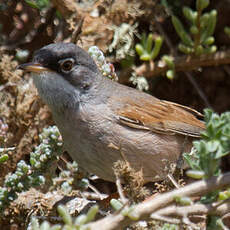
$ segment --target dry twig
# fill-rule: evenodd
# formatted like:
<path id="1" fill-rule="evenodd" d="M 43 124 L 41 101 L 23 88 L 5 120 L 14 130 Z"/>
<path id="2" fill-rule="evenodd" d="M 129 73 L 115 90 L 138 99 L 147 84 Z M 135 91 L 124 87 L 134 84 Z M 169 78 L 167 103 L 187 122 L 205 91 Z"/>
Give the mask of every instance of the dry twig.
<path id="1" fill-rule="evenodd" d="M 230 50 L 227 50 L 223 51 L 219 51 L 213 54 L 204 54 L 198 57 L 199 56 L 190 56 L 186 55 L 184 56 L 176 57 L 174 61 L 175 65 L 175 71 L 186 71 L 197 70 L 202 67 L 213 66 L 228 64 L 230 63 Z M 163 74 L 165 74 L 168 69 L 167 65 L 161 61 L 154 63 L 154 65 L 150 65 L 149 63 L 145 63 L 138 67 L 135 70 L 138 75 L 143 75 L 148 78 L 157 76 Z"/>
<path id="2" fill-rule="evenodd" d="M 161 194 L 153 198 L 143 202 L 135 206 L 133 212 L 138 218 L 138 220 L 148 220 L 151 214 L 157 211 L 159 212 L 160 210 L 174 202 L 174 197 L 177 196 L 185 197 L 186 196 L 198 196 L 203 195 L 207 193 L 227 186 L 230 184 L 230 172 L 217 177 L 213 177 L 207 180 L 202 180 L 185 186 L 185 187 L 163 194 Z M 97 229 L 104 230 L 122 229 L 124 227 L 134 222 L 135 221 L 126 216 L 125 216 L 120 213 L 116 214 L 110 215 L 93 223 L 89 224 L 89 228 L 97 230 Z M 217 207 L 217 209 L 221 207 L 226 207 L 227 204 L 222 204 L 226 206 L 221 206 Z M 227 207 L 229 211 L 229 206 L 227 206 Z"/>

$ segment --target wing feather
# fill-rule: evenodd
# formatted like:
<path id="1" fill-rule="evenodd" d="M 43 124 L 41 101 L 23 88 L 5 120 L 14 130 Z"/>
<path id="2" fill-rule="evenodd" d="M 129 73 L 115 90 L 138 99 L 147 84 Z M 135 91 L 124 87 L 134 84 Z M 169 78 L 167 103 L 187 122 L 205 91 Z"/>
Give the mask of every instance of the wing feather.
<path id="1" fill-rule="evenodd" d="M 188 107 L 184 106 L 171 102 L 160 100 L 153 97 L 147 97 L 151 100 L 145 100 L 147 99 L 141 96 L 138 100 L 127 98 L 117 99 L 117 96 L 115 100 L 120 100 L 119 106 L 116 110 L 116 113 L 119 117 L 120 122 L 132 128 L 140 129 L 144 130 L 148 130 L 159 133 L 170 135 L 178 134 L 195 137 L 199 137 L 201 132 L 205 127 L 203 122 L 197 118 L 203 115 L 195 110 Z"/>

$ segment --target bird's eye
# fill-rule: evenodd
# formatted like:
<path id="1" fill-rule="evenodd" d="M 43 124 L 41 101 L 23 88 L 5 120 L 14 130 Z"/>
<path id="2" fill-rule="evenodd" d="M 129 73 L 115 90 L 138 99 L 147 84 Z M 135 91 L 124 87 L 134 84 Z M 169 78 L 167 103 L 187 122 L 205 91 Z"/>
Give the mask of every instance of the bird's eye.
<path id="1" fill-rule="evenodd" d="M 70 58 L 68 59 L 67 59 L 60 61 L 60 66 L 62 71 L 67 72 L 68 72 L 72 69 L 74 62 L 75 61 L 71 58 Z"/>

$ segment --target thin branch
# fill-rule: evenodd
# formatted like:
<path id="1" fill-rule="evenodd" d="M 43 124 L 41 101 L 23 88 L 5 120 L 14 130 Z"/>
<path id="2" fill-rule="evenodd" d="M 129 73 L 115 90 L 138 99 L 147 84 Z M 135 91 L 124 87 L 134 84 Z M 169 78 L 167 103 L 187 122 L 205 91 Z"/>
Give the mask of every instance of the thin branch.
<path id="1" fill-rule="evenodd" d="M 121 181 L 118 175 L 116 175 L 116 185 L 119 196 L 123 204 L 125 204 L 129 201 L 125 198 L 125 196 L 123 192 Z"/>
<path id="2" fill-rule="evenodd" d="M 175 67 L 175 71 L 179 72 L 180 71 L 186 71 L 197 70 L 201 67 L 215 66 L 227 64 L 230 64 L 230 50 L 227 50 L 223 51 L 219 51 L 213 54 L 204 54 L 200 56 L 190 56 L 186 55 L 174 58 Z M 164 75 L 168 69 L 168 68 L 167 64 L 161 61 L 154 63 L 156 64 L 151 66 L 147 63 L 145 63 L 135 69 L 136 73 L 139 75 L 143 75 L 148 78 L 158 76 L 162 74 Z"/>
<path id="3" fill-rule="evenodd" d="M 154 213 L 154 214 L 151 215 L 151 218 L 155 220 L 166 222 L 172 224 L 181 224 L 181 220 L 180 220 L 176 218 L 167 217 L 159 215 Z"/>
<path id="4" fill-rule="evenodd" d="M 174 175 L 168 174 L 167 176 L 168 178 L 175 187 L 175 188 L 179 189 L 181 187 L 176 181 L 173 176 Z"/>
<path id="5" fill-rule="evenodd" d="M 207 107 L 212 108 L 212 107 L 208 100 L 206 96 L 197 83 L 194 78 L 191 74 L 192 73 L 186 72 L 184 72 L 188 79 L 194 87 L 200 96 L 201 98 L 204 102 L 206 106 Z"/>
<path id="6" fill-rule="evenodd" d="M 155 212 L 160 209 L 165 207 L 173 202 L 175 196 L 182 196 L 180 197 L 189 196 L 198 196 L 203 195 L 207 193 L 227 186 L 230 184 L 230 172 L 217 177 L 213 177 L 207 180 L 202 180 L 185 186 L 185 187 L 163 194 L 161 194 L 153 198 L 136 205 L 132 212 L 137 218 L 138 216 L 137 220 L 133 220 L 130 218 L 121 214 L 122 213 L 114 214 L 110 215 L 104 218 L 92 223 L 88 224 L 88 227 L 95 230 L 99 229 L 102 230 L 106 230 L 121 229 L 130 224 L 138 220 L 149 220 L 151 213 Z"/>
<path id="7" fill-rule="evenodd" d="M 165 216 L 172 217 L 178 217 L 189 216 L 195 214 L 211 214 L 221 216 L 227 214 L 225 213 L 229 213 L 230 207 L 230 203 L 225 203 L 217 207 L 211 204 L 195 204 L 188 206 L 179 206 L 173 205 L 159 210 L 150 215 L 152 216 L 153 215 Z"/>

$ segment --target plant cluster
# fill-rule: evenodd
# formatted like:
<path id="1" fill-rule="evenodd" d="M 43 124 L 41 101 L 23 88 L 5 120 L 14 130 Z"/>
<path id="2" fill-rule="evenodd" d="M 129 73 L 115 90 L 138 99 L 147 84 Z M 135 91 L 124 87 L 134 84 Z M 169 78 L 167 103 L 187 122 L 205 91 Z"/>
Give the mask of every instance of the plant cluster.
<path id="1" fill-rule="evenodd" d="M 202 139 L 193 143 L 195 150 L 195 154 L 185 154 L 184 156 L 191 169 L 186 174 L 196 179 L 202 179 L 202 178 L 206 179 L 212 176 L 216 176 L 220 175 L 221 171 L 220 170 L 220 166 L 221 158 L 230 153 L 230 140 L 229 142 L 230 135 L 230 112 L 226 112 L 220 115 L 213 112 L 209 109 L 206 109 L 204 112 L 205 117 L 204 118 L 206 125 L 206 129 L 201 135 Z"/>
<path id="2" fill-rule="evenodd" d="M 118 78 L 115 72 L 115 70 L 112 64 L 107 62 L 103 53 L 97 46 L 91 46 L 88 50 L 89 55 L 93 58 L 97 65 L 102 75 L 107 77 L 111 79 L 111 80 L 118 81 Z"/>
<path id="3" fill-rule="evenodd" d="M 16 171 L 8 175 L 7 176 L 2 187 L 0 187 L 0 210 L 3 210 L 7 205 L 18 197 L 18 193 L 28 190 L 29 188 L 39 186 L 45 183 L 45 178 L 43 175 L 47 168 L 49 168 L 48 165 L 52 165 L 53 163 L 58 157 L 61 152 L 62 142 L 60 134 L 56 126 L 51 126 L 53 127 L 45 128 L 39 137 L 41 142 L 30 155 L 30 164 L 27 164 L 25 161 L 21 160 L 17 165 Z"/>
<path id="4" fill-rule="evenodd" d="M 136 44 L 135 48 L 140 58 L 140 60 L 145 61 L 149 61 L 153 60 L 157 57 L 159 53 L 163 42 L 163 38 L 160 36 L 159 36 L 154 39 L 153 38 L 153 34 L 151 33 L 149 33 L 147 37 L 146 33 L 143 33 L 141 39 L 141 43 Z M 154 45 L 153 47 L 153 43 L 154 41 Z"/>
<path id="5" fill-rule="evenodd" d="M 75 218 L 76 219 L 72 218 L 65 206 L 61 205 L 57 208 L 59 214 L 61 217 L 64 223 L 64 226 L 59 225 L 59 224 L 52 226 L 48 223 L 50 222 L 45 221 L 40 225 L 37 219 L 36 218 L 32 218 L 30 225 L 28 229 L 29 230 L 62 230 L 60 229 L 67 230 L 86 230 L 88 229 L 86 225 L 87 224 L 95 219 L 96 214 L 98 213 L 99 207 L 96 205 L 91 207 L 86 214 L 82 214 Z"/>
<path id="6" fill-rule="evenodd" d="M 178 47 L 180 51 L 186 54 L 191 54 L 200 55 L 204 53 L 212 53 L 216 51 L 217 47 L 213 44 L 215 40 L 213 36 L 216 24 L 217 16 L 217 10 L 212 10 L 208 12 L 203 13 L 203 10 L 209 6 L 209 0 L 196 0 L 196 9 L 195 11 L 188 7 L 183 7 L 183 14 L 190 24 L 189 33 L 186 31 L 180 19 L 174 15 L 172 17 L 172 22 L 175 29 L 181 40 L 181 42 Z"/>

